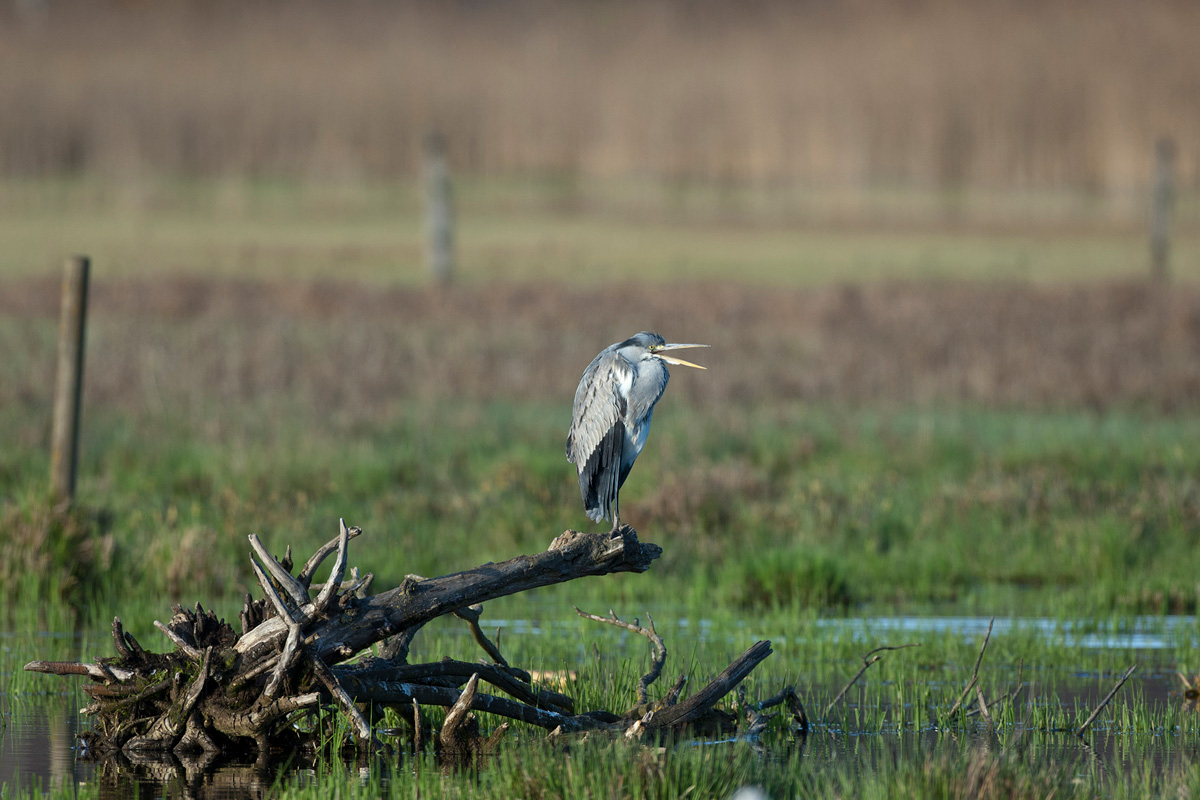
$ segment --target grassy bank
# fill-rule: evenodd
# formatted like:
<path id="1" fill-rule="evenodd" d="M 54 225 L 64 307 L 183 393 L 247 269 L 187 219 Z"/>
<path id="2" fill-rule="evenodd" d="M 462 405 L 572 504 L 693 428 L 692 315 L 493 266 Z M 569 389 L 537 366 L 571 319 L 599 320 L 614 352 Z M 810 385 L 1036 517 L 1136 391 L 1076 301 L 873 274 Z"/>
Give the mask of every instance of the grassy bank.
<path id="1" fill-rule="evenodd" d="M 6 587 L 34 581 L 102 619 L 114 594 L 230 603 L 246 590 L 245 535 L 259 532 L 276 551 L 289 543 L 300 553 L 333 536 L 339 516 L 368 531 L 355 555 L 388 586 L 410 573 L 440 574 L 542 548 L 559 532 L 584 523 L 573 473 L 562 452 L 570 400 L 581 368 L 601 346 L 638 328 L 656 327 L 676 339 L 713 342 L 703 361 L 710 371 L 674 377 L 647 447 L 623 495 L 623 510 L 643 536 L 667 546 L 652 582 L 628 575 L 582 589 L 648 603 L 757 609 L 962 602 L 984 610 L 1085 613 L 1191 611 L 1197 607 L 1197 406 L 1200 295 L 1189 287 L 1158 289 L 1138 284 L 1036 287 L 1017 284 L 896 284 L 805 289 L 689 284 L 667 290 L 507 284 L 436 291 L 346 283 L 113 279 L 100 274 L 93 287 L 79 507 L 68 517 L 51 514 L 44 502 L 56 294 L 53 281 L 9 281 L 0 300 L 0 405 L 0 490 Z"/>
<path id="2" fill-rule="evenodd" d="M 1198 434 L 1192 421 L 1078 413 L 933 412 L 839 413 L 797 406 L 747 414 L 721 428 L 705 412 L 676 403 L 658 416 L 652 440 L 623 494 L 624 515 L 649 539 L 667 548 L 651 579 L 629 575 L 563 589 L 563 594 L 609 604 L 616 596 L 635 607 L 720 605 L 744 610 L 955 601 L 994 612 L 1081 613 L 1196 611 Z M 341 515 L 369 533 L 355 547 L 356 562 L 392 587 L 407 573 L 441 574 L 543 548 L 560 530 L 583 525 L 574 477 L 560 452 L 565 406 L 446 404 L 403 409 L 381 425 L 319 427 L 278 409 L 221 416 L 214 436 L 193 438 L 186 422 L 167 416 L 136 421 L 95 413 L 81 474 L 80 509 L 64 523 L 40 510 L 47 463 L 39 436 L 25 444 L 11 427 L 0 474 L 9 547 L 20 553 L 41 536 L 60 548 L 37 573 L 64 576 L 56 589 L 100 619 L 137 597 L 231 603 L 248 587 L 245 535 L 256 531 L 277 550 L 288 544 L 301 553 L 330 538 Z"/>

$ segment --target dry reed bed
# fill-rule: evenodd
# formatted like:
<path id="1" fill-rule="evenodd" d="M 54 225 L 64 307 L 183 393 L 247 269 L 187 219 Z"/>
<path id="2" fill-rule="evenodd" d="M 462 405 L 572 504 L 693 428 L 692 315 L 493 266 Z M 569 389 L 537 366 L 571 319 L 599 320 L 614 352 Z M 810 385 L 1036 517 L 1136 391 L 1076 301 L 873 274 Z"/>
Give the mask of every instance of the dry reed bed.
<path id="1" fill-rule="evenodd" d="M 1074 0 L 961 3 L 945 0 L 893 3 L 682 2 L 553 3 L 546 0 L 519 0 L 503 4 L 208 2 L 144 4 L 49 3 L 45 14 L 19 19 L 11 3 L 0 11 L 0 127 L 0 174 L 202 174 L 385 177 L 412 174 L 421 136 L 433 125 L 447 132 L 456 169 L 481 173 L 541 170 L 580 176 L 661 176 L 764 185 L 795 181 L 828 187 L 885 184 L 991 189 L 1071 187 L 1139 216 L 1153 142 L 1163 134 L 1176 138 L 1184 184 L 1200 186 L 1200 47 L 1200 5 L 1184 0 Z"/>
<path id="2" fill-rule="evenodd" d="M 402 402 L 462 398 L 527 400 L 567 404 L 583 366 L 602 346 L 643 328 L 657 329 L 671 339 L 713 343 L 698 359 L 711 370 L 673 381 L 672 395 L 714 407 L 768 407 L 795 401 L 822 404 L 967 404 L 1022 408 L 1146 408 L 1165 411 L 1195 411 L 1200 393 L 1200 290 L 1191 286 L 1163 289 L 1141 284 L 1042 286 L 967 283 L 880 285 L 793 290 L 719 285 L 594 289 L 539 285 L 457 287 L 444 291 L 322 283 L 241 283 L 180 279 L 137 282 L 99 282 L 95 285 L 88 357 L 87 403 L 137 413 L 174 408 L 191 413 L 258 401 L 296 400 L 317 415 L 352 421 L 390 413 Z M 0 350 L 12 354 L 0 372 L 0 403 L 47 403 L 52 382 L 56 283 L 46 280 L 6 284 L 0 295 Z"/>

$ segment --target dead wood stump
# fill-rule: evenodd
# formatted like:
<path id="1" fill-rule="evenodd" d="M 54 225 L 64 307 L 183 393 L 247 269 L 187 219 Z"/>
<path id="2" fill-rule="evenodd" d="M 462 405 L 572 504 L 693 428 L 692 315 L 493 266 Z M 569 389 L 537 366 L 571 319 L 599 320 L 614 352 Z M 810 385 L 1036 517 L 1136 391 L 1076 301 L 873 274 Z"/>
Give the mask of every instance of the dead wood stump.
<path id="1" fill-rule="evenodd" d="M 248 596 L 240 616 L 240 632 L 197 603 L 193 610 L 176 606 L 168 624 L 154 623 L 176 648 L 163 654 L 148 651 L 114 618 L 111 632 L 117 656 L 88 663 L 33 661 L 25 670 L 91 678 L 83 688 L 93 702 L 84 710 L 95 722 L 80 738 L 95 752 L 210 754 L 255 746 L 261 758 L 276 749 L 293 750 L 304 743 L 303 725 L 294 724 L 319 706 L 334 706 L 350 721 L 360 747 L 381 747 L 367 715 L 391 707 L 413 723 L 414 743 L 422 742 L 420 705 L 438 705 L 449 709 L 435 744 L 440 752 L 461 762 L 493 750 L 509 723 L 484 736 L 473 712 L 483 711 L 546 729 L 557 736 L 598 729 L 642 734 L 705 726 L 721 716 L 713 707 L 771 652 L 769 642 L 758 642 L 711 683 L 684 702 L 677 702 L 682 680 L 656 705 L 649 703 L 645 690 L 661 671 L 666 648 L 653 630 L 620 622 L 613 613 L 600 621 L 622 625 L 649 637 L 655 649 L 655 666 L 638 687 L 638 705 L 624 716 L 604 711 L 577 713 L 572 698 L 532 683 L 528 672 L 508 664 L 478 626 L 481 602 L 586 576 L 645 571 L 662 552 L 657 545 L 640 542 L 630 526 L 605 534 L 563 533 L 544 552 L 429 580 L 410 576 L 396 589 L 369 595 L 371 575 L 347 569 L 349 542 L 362 531 L 341 523 L 339 536 L 317 550 L 295 575 L 290 550 L 277 561 L 253 535 L 251 565 L 265 596 L 256 600 Z M 449 613 L 464 619 L 493 663 L 471 664 L 449 660 L 425 664 L 406 663 L 411 639 L 426 622 Z M 312 575 L 324 560 L 336 554 L 332 575 L 313 597 Z M 381 642 L 380 657 L 371 656 L 366 648 Z M 483 682 L 507 696 L 479 691 Z"/>

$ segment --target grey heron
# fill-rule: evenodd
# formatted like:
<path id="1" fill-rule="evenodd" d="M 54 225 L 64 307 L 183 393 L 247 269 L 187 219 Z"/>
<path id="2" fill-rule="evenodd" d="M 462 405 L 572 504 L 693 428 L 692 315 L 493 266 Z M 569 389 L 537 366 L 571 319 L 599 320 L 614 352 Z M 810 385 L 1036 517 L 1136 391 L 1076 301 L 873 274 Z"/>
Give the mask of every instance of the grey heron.
<path id="1" fill-rule="evenodd" d="M 611 516 L 614 532 L 620 527 L 618 494 L 647 439 L 655 406 L 665 390 L 670 376 L 666 364 L 706 369 L 696 364 L 663 354 L 670 350 L 705 347 L 710 345 L 669 343 L 656 333 L 641 332 L 624 341 L 613 344 L 601 351 L 584 371 L 574 397 L 573 416 L 566 444 L 567 460 L 577 466 L 580 489 L 588 517 L 596 523 Z"/>

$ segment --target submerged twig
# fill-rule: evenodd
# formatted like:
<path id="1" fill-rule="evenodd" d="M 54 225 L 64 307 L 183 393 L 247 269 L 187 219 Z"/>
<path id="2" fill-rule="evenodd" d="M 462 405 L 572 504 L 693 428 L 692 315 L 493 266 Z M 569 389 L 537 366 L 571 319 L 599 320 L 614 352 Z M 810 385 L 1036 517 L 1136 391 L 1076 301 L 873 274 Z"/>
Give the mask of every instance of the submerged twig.
<path id="1" fill-rule="evenodd" d="M 413 698 L 412 702 L 413 710 L 414 740 L 414 752 L 419 755 L 421 752 L 423 744 L 422 739 L 422 724 L 420 706 L 416 698 Z M 418 771 L 420 762 L 418 758 L 414 763 L 416 764 Z"/>
<path id="2" fill-rule="evenodd" d="M 1127 680 L 1137 668 L 1136 662 L 1124 674 L 1104 699 L 1103 699 L 1077 731 L 1076 735 L 1081 737 L 1100 713 L 1113 698 Z"/>
<path id="3" fill-rule="evenodd" d="M 640 680 L 636 690 L 639 704 L 648 704 L 648 688 L 660 675 L 664 665 L 666 656 L 666 649 L 662 639 L 656 632 L 653 620 L 649 613 L 646 614 L 649 625 L 648 629 L 641 626 L 636 618 L 633 624 L 620 620 L 610 608 L 609 617 L 602 617 L 581 611 L 578 607 L 574 607 L 577 614 L 584 618 L 620 627 L 643 636 L 650 640 L 653 650 L 653 656 L 651 668 Z"/>
<path id="4" fill-rule="evenodd" d="M 370 740 L 372 735 L 371 727 L 356 705 L 354 700 L 345 690 L 336 677 L 319 657 L 315 656 L 311 660 L 313 672 L 338 703 L 351 722 L 357 733 L 359 738 L 363 740 Z"/>
<path id="5" fill-rule="evenodd" d="M 1016 685 L 1013 689 L 998 702 L 1005 702 L 1014 703 L 1024 689 L 1023 674 L 1023 658 L 1018 661 L 1018 673 Z M 968 718 L 972 717 L 980 713 L 980 708 L 969 711 L 964 715 Z M 991 705 L 995 706 L 995 702 Z"/>
<path id="6" fill-rule="evenodd" d="M 994 623 L 994 616 L 989 620 L 989 625 L 980 649 L 971 678 L 968 683 L 964 688 L 958 699 L 945 716 L 947 718 L 952 717 L 962 704 L 967 697 L 971 689 L 975 687 L 978 681 L 978 674 L 984 654 L 987 648 Z"/>
<path id="7" fill-rule="evenodd" d="M 978 705 L 978 709 L 982 717 L 989 725 L 993 725 L 992 719 L 988 709 L 988 706 L 982 692 L 982 688 L 977 685 L 976 688 L 976 694 Z"/>
<path id="8" fill-rule="evenodd" d="M 881 660 L 882 656 L 876 655 L 872 658 L 874 654 L 886 651 L 891 651 L 921 646 L 920 643 L 909 643 L 897 646 L 881 646 L 869 651 L 862 656 L 863 665 L 856 674 L 843 688 L 827 706 L 822 716 L 827 717 L 830 712 L 843 698 L 848 691 L 861 677 L 869 667 Z"/>
<path id="9" fill-rule="evenodd" d="M 787 686 L 774 696 L 757 704 L 759 711 L 768 708 L 787 702 L 792 716 L 795 730 L 802 734 L 807 734 L 809 730 L 809 722 L 803 705 L 793 686 Z"/>
<path id="10" fill-rule="evenodd" d="M 447 711 L 439 737 L 443 747 L 447 750 L 455 750 L 458 744 L 456 740 L 461 736 L 459 729 L 466 719 L 476 695 L 479 679 L 479 675 L 472 675 L 463 689 L 459 698 Z"/>

